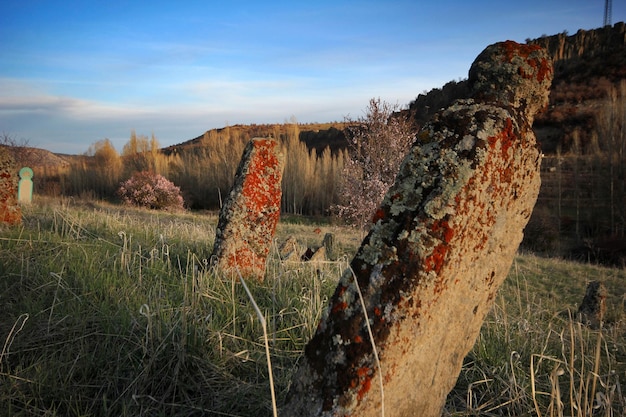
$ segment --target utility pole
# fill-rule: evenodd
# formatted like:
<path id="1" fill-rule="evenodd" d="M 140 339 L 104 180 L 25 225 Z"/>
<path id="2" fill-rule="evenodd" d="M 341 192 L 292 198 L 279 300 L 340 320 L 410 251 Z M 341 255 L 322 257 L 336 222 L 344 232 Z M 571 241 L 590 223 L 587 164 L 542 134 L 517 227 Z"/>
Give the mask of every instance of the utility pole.
<path id="1" fill-rule="evenodd" d="M 612 3 L 612 0 L 605 0 L 604 21 L 604 25 L 602 26 L 610 26 L 611 24 Z"/>

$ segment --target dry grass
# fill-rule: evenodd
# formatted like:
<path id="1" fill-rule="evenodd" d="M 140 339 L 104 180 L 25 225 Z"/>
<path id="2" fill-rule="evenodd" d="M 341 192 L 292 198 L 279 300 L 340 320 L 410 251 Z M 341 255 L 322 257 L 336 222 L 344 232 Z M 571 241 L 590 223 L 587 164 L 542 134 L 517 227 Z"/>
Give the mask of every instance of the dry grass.
<path id="1" fill-rule="evenodd" d="M 507 280 L 501 289 L 495 305 L 484 324 L 477 342 L 467 358 L 456 387 L 448 398 L 448 414 L 456 416 L 593 416 L 622 416 L 626 411 L 626 399 L 620 385 L 626 378 L 626 312 L 624 308 L 624 282 L 626 271 L 525 255 L 517 258 Z M 575 317 L 578 304 L 582 299 L 587 281 L 601 279 L 609 289 L 607 318 L 603 329 L 595 331 L 581 325 Z"/>
<path id="2" fill-rule="evenodd" d="M 268 364 L 265 355 L 269 349 L 277 405 L 282 404 L 302 349 L 315 330 L 323 307 L 363 236 L 329 223 L 311 223 L 302 218 L 287 218 L 279 227 L 277 246 L 290 234 L 309 246 L 319 246 L 326 232 L 335 233 L 341 256 L 338 261 L 312 264 L 294 261 L 282 262 L 274 252 L 268 266 L 268 278 L 265 283 L 247 282 L 257 310 L 236 277 L 224 277 L 207 267 L 217 221 L 215 214 L 189 214 L 176 215 L 121 208 L 100 203 L 39 201 L 25 210 L 23 227 L 0 229 L 0 304 L 4 311 L 0 320 L 0 416 L 265 416 L 273 413 Z M 456 416 L 586 416 L 590 415 L 617 416 L 625 414 L 626 402 L 621 386 L 626 378 L 626 332 L 623 283 L 626 271 L 578 264 L 526 255 L 518 257 L 448 400 L 445 413 Z M 602 279 L 609 290 L 607 321 L 602 331 L 587 330 L 569 317 L 582 298 L 587 280 Z"/>

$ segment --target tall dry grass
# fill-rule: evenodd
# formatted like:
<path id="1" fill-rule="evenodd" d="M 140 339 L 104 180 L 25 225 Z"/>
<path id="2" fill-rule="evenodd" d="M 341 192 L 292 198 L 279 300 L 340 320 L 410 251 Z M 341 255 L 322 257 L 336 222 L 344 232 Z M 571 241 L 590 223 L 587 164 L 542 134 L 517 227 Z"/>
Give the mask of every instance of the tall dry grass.
<path id="1" fill-rule="evenodd" d="M 207 267 L 217 221 L 214 215 L 162 213 L 125 208 L 98 202 L 37 200 L 31 207 L 25 207 L 22 227 L 0 229 L 0 416 L 160 416 L 250 416 L 273 414 L 269 369 L 273 376 L 276 404 L 281 405 L 305 343 L 312 337 L 328 298 L 362 238 L 356 232 L 326 223 L 313 223 L 302 217 L 286 217 L 279 226 L 276 247 L 290 234 L 309 246 L 320 245 L 325 232 L 335 232 L 340 255 L 337 262 L 312 263 L 280 260 L 275 250 L 269 261 L 265 283 L 247 282 L 250 297 L 236 277 L 225 277 Z M 553 416 L 624 415 L 626 403 L 622 386 L 626 377 L 624 286 L 626 271 L 523 255 L 517 259 L 447 401 L 446 414 L 457 416 Z M 596 332 L 580 325 L 571 315 L 582 298 L 587 280 L 603 280 L 610 293 L 605 328 Z M 268 369 L 267 350 L 272 362 Z"/>
<path id="2" fill-rule="evenodd" d="M 218 210 L 229 193 L 235 173 L 245 147 L 255 130 L 227 129 L 211 130 L 195 143 L 164 152 L 158 150 L 158 141 L 153 135 L 151 139 L 133 132 L 122 153 L 118 153 L 108 140 L 99 141 L 91 145 L 86 155 L 73 158 L 70 167 L 37 171 L 37 183 L 46 184 L 37 191 L 52 196 L 60 195 L 116 201 L 116 192 L 121 182 L 127 180 L 135 172 L 150 171 L 163 176 L 180 187 L 188 208 Z M 257 133 L 272 136 L 280 140 L 286 161 L 282 185 L 283 196 L 282 211 L 286 213 L 326 215 L 333 204 L 337 203 L 339 198 L 337 186 L 346 156 L 346 151 L 331 152 L 328 147 L 320 152 L 309 148 L 300 138 L 299 124 L 294 121 L 273 128 L 259 129 Z"/>

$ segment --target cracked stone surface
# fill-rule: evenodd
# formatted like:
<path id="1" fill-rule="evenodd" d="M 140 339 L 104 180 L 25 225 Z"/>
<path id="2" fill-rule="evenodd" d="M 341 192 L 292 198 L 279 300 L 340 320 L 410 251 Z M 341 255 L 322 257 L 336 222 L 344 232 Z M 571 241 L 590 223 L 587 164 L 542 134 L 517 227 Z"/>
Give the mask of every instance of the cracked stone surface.
<path id="1" fill-rule="evenodd" d="M 473 91 L 472 99 L 460 101 L 441 111 L 418 133 L 417 139 L 401 166 L 398 176 L 373 218 L 374 224 L 338 285 L 313 337 L 306 347 L 281 416 L 380 416 L 383 383 L 385 416 L 440 416 L 447 395 L 456 382 L 464 358 L 473 345 L 498 290 L 509 270 L 537 198 L 540 185 L 540 152 L 531 127 L 535 113 L 546 105 L 553 72 L 548 54 L 540 47 L 507 41 L 488 46 L 477 58 L 470 69 L 469 78 Z M 378 366 L 373 342 L 380 361 Z M 366 312 L 361 307 L 361 294 Z"/>

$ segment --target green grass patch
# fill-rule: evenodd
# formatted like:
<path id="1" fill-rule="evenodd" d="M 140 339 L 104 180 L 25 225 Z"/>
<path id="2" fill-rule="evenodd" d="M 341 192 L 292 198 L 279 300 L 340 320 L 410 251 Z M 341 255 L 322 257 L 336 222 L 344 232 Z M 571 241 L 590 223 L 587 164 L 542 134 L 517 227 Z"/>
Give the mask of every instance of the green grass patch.
<path id="1" fill-rule="evenodd" d="M 42 200 L 24 209 L 24 225 L 0 230 L 0 416 L 271 416 L 271 400 L 263 330 L 253 307 L 238 279 L 219 275 L 208 266 L 218 217 L 213 214 L 171 214 L 125 208 L 99 203 L 58 203 Z M 518 257 L 448 400 L 446 413 L 457 416 L 484 415 L 594 415 L 623 415 L 626 403 L 621 387 L 626 379 L 626 332 L 624 304 L 624 271 L 524 255 Z M 334 232 L 341 257 L 335 262 L 311 264 L 295 261 L 283 262 L 272 252 L 265 283 L 247 283 L 266 321 L 278 405 L 283 401 L 303 347 L 314 332 L 327 300 L 363 237 L 359 232 L 328 223 L 297 222 L 293 220 L 279 224 L 276 247 L 291 234 L 308 246 L 319 246 L 326 232 Z M 603 280 L 609 291 L 607 322 L 603 331 L 592 331 L 570 320 L 589 280 Z"/>

